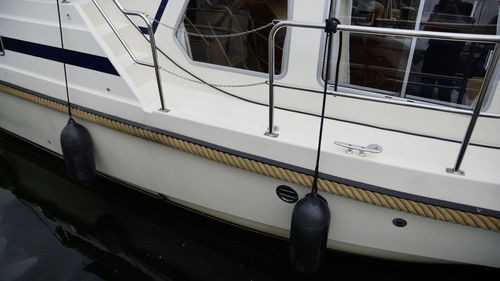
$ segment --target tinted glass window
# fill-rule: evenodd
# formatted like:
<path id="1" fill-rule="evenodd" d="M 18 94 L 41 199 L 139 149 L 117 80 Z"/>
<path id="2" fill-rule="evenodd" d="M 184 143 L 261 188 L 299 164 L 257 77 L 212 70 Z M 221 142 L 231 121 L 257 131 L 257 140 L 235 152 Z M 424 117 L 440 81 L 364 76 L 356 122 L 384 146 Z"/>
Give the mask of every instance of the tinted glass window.
<path id="1" fill-rule="evenodd" d="M 411 44 L 411 39 L 401 37 L 377 35 L 366 35 L 352 32 L 349 36 L 349 68 L 350 84 L 353 85 L 376 89 L 391 93 L 397 93 L 401 92 L 409 55 Z M 414 29 L 416 19 L 418 14 L 419 0 L 378 0 L 356 0 L 352 2 L 351 12 L 350 23 L 354 25 L 404 29 Z"/>
<path id="2" fill-rule="evenodd" d="M 407 90 L 406 94 L 428 99 L 454 103 L 464 105 L 471 105 L 476 98 L 484 78 L 486 61 L 493 48 L 493 44 L 484 44 L 473 42 L 466 42 L 418 39 L 415 46 Z M 500 3 L 495 1 L 426 0 L 419 30 L 483 34 L 497 34 L 497 17 Z"/>
<path id="3" fill-rule="evenodd" d="M 262 72 L 268 72 L 268 37 L 271 26 L 261 29 L 275 19 L 287 19 L 287 0 L 191 0 L 188 5 L 184 19 L 178 32 L 179 40 L 193 60 L 219 65 Z M 285 35 L 284 31 L 276 36 L 276 67 L 278 73 L 281 68 L 282 54 Z M 259 30 L 249 33 L 245 32 L 258 29 Z"/>
<path id="4" fill-rule="evenodd" d="M 341 85 L 373 92 L 456 106 L 470 106 L 477 97 L 485 75 L 487 61 L 493 48 L 493 44 L 422 39 L 416 38 L 351 33 L 344 36 L 343 48 L 344 52 L 340 69 Z M 336 12 L 343 23 L 364 26 L 431 31 L 484 34 L 499 34 L 499 26 L 497 20 L 500 7 L 500 2 L 491 0 L 351 0 L 341 2 L 340 10 Z"/>

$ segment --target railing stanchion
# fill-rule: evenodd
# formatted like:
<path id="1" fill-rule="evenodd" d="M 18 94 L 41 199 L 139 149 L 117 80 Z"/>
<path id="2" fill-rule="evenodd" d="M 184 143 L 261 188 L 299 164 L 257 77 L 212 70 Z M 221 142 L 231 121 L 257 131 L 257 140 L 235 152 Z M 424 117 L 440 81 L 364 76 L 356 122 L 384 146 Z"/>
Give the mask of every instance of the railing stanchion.
<path id="1" fill-rule="evenodd" d="M 267 130 L 264 134 L 271 137 L 276 137 L 280 134 L 276 133 L 278 127 L 274 125 L 274 86 L 275 64 L 275 47 L 274 49 L 275 36 L 281 28 L 290 26 L 323 29 L 325 24 L 321 23 L 309 23 L 286 21 L 276 21 L 276 23 L 271 30 L 269 34 L 268 41 L 268 56 L 269 84 L 269 113 L 268 126 Z"/>
<path id="2" fill-rule="evenodd" d="M 274 125 L 274 86 L 275 64 L 275 50 L 274 46 L 275 36 L 277 32 L 282 26 L 278 24 L 271 29 L 269 34 L 268 47 L 268 53 L 269 59 L 268 57 L 269 65 L 268 63 L 269 79 L 269 122 L 267 130 L 265 133 L 266 136 L 276 137 L 280 134 L 276 133 L 278 127 Z"/>
<path id="3" fill-rule="evenodd" d="M 163 92 L 162 83 L 159 65 L 158 60 L 155 36 L 150 20 L 146 18 L 144 18 L 145 23 L 146 22 L 149 35 L 153 62 L 154 66 L 157 83 L 159 94 L 159 95 L 161 106 L 160 110 L 165 111 L 163 112 L 168 112 L 168 111 L 165 107 L 164 103 Z"/>
<path id="4" fill-rule="evenodd" d="M 460 168 L 462 162 L 471 139 L 477 120 L 480 115 L 481 109 L 488 91 L 488 88 L 493 77 L 494 70 L 498 60 L 500 57 L 500 48 L 499 43 L 496 43 L 493 54 L 490 60 L 491 62 L 487 69 L 485 77 L 480 89 L 479 95 L 476 103 L 474 107 L 472 116 L 463 140 L 461 146 L 454 168 L 446 168 L 446 172 L 460 175 L 464 175 L 464 172 Z"/>
<path id="5" fill-rule="evenodd" d="M 96 0 L 92 0 L 92 1 L 96 7 L 117 37 L 129 55 L 135 63 L 146 66 L 155 68 L 155 74 L 157 82 L 161 107 L 160 110 L 166 112 L 170 111 L 165 108 L 164 102 L 163 91 L 160 72 L 155 37 L 151 22 L 149 18 L 143 13 L 139 11 L 126 10 L 121 3 L 117 0 L 112 0 L 121 12 L 125 15 L 138 16 L 146 23 L 148 31 L 150 37 L 149 42 L 150 42 L 153 62 L 153 64 L 139 60 L 138 60 L 134 54 L 111 21 L 105 13 L 102 8 Z"/>

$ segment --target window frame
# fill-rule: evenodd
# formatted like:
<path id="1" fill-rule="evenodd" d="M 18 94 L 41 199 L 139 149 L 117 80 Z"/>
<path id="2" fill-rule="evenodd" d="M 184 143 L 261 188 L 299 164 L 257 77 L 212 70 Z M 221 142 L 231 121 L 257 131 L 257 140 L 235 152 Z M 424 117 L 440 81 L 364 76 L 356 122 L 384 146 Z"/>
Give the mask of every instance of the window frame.
<path id="1" fill-rule="evenodd" d="M 473 105 L 469 105 L 455 104 L 433 99 L 428 99 L 411 95 L 406 95 L 405 92 L 409 81 L 411 64 L 414 56 L 416 43 L 419 38 L 415 37 L 405 37 L 411 39 L 411 46 L 408 53 L 408 58 L 401 92 L 388 92 L 384 93 L 383 90 L 375 91 L 370 88 L 352 84 L 347 85 L 338 85 L 338 90 L 346 93 L 370 97 L 374 97 L 402 102 L 408 102 L 418 104 L 422 104 L 446 108 L 454 108 L 462 110 L 473 111 Z M 323 63 L 326 35 L 323 34 L 320 43 L 321 44 L 317 72 L 317 80 L 322 88 L 325 84 L 325 76 Z M 489 109 L 496 93 L 495 83 L 490 83 L 487 87 L 488 92 L 482 107 L 481 112 L 487 112 Z M 427 0 L 420 0 L 418 13 L 414 30 L 419 30 L 423 14 L 423 8 Z M 334 17 L 338 18 L 343 0 L 336 0 L 330 9 Z M 494 81 L 500 81 L 500 63 L 498 63 L 493 71 L 493 77 Z M 337 58 L 338 41 L 334 39 L 332 50 L 332 55 Z M 497 23 L 497 30 L 500 30 L 500 20 Z M 500 112 L 496 113 L 489 113 L 500 117 Z M 333 89 L 333 85 L 329 84 L 329 88 Z"/>
<path id="2" fill-rule="evenodd" d="M 182 45 L 177 36 L 177 31 L 182 23 L 187 10 L 189 4 L 191 0 L 185 0 L 179 14 L 174 26 L 173 39 L 178 48 L 180 48 L 181 52 L 188 63 L 197 66 L 205 67 L 211 69 L 234 72 L 241 74 L 250 75 L 255 77 L 259 77 L 266 78 L 269 76 L 268 72 L 262 72 L 234 67 L 215 64 L 199 61 L 193 60 L 189 55 L 187 50 Z M 283 48 L 282 61 L 281 66 L 281 70 L 279 74 L 275 74 L 276 79 L 283 78 L 288 72 L 290 49 L 291 38 L 290 33 L 288 30 L 284 41 Z M 295 0 L 287 0 L 287 19 L 290 19 L 292 14 Z"/>

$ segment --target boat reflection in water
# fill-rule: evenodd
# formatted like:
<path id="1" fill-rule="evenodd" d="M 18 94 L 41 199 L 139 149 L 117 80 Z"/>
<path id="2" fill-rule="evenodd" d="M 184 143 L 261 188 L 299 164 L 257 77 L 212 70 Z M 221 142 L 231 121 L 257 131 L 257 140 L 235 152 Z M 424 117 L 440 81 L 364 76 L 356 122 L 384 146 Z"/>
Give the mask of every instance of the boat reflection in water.
<path id="1" fill-rule="evenodd" d="M 212 219 L 123 186 L 107 178 L 99 177 L 89 186 L 82 186 L 71 182 L 65 173 L 63 160 L 49 153 L 21 143 L 19 140 L 0 132 L 0 232 L 0 280 L 154 280 L 285 280 L 308 279 L 312 276 L 297 275 L 290 267 L 287 258 L 288 245 L 286 241 L 241 229 Z M 330 251 L 327 256 L 329 266 L 314 275 L 315 280 L 353 279 L 378 277 L 388 280 L 420 280 L 427 277 L 443 274 L 456 280 L 473 278 L 485 274 L 498 274 L 499 270 L 476 266 L 399 263 L 349 255 Z"/>

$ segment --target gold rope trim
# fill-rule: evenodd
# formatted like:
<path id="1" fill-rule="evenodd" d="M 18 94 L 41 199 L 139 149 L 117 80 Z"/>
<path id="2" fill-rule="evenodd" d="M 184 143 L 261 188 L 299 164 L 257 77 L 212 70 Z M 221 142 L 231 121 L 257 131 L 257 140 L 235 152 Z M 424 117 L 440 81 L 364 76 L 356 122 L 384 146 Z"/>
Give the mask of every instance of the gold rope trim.
<path id="1" fill-rule="evenodd" d="M 145 139 L 208 159 L 221 163 L 278 179 L 310 187 L 312 183 L 312 176 L 234 155 L 151 131 L 116 121 L 76 108 L 71 108 L 74 116 L 127 134 Z M 323 179 L 319 179 L 318 186 L 319 190 L 374 205 L 421 216 L 438 220 L 500 232 L 500 219 L 496 218 L 427 204 L 370 191 Z M 44 98 L 4 85 L 0 85 L 0 91 L 47 107 L 67 114 L 68 109 L 67 105 Z"/>

